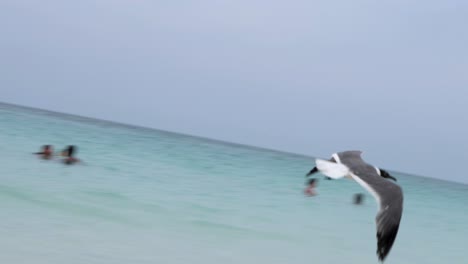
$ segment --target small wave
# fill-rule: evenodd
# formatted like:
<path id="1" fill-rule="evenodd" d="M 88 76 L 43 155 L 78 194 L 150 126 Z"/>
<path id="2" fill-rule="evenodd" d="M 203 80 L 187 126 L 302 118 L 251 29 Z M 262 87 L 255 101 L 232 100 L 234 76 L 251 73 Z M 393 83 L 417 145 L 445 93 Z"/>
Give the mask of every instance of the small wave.
<path id="1" fill-rule="evenodd" d="M 91 190 L 87 191 L 83 191 L 83 193 L 84 193 L 91 196 L 96 197 L 104 198 L 109 199 L 124 200 L 128 200 L 128 197 L 120 193 L 116 192 L 104 191 Z"/>
<path id="2" fill-rule="evenodd" d="M 27 190 L 4 186 L 0 185 L 0 196 L 18 201 L 47 210 L 51 210 L 65 214 L 71 214 L 82 217 L 90 217 L 99 218 L 103 220 L 128 224 L 129 223 L 133 223 L 129 219 L 116 212 L 114 212 L 110 209 L 88 204 L 82 204 L 75 202 L 66 201 L 52 196 L 52 195 L 37 193 Z"/>
<path id="3" fill-rule="evenodd" d="M 239 236 L 246 236 L 254 238 L 259 238 L 275 240 L 287 240 L 291 242 L 295 242 L 292 236 L 275 232 L 269 232 L 255 229 L 251 228 L 222 223 L 206 220 L 193 220 L 189 222 L 198 227 L 209 229 L 211 232 L 216 231 L 217 233 L 221 232 L 225 232 L 230 235 Z"/>

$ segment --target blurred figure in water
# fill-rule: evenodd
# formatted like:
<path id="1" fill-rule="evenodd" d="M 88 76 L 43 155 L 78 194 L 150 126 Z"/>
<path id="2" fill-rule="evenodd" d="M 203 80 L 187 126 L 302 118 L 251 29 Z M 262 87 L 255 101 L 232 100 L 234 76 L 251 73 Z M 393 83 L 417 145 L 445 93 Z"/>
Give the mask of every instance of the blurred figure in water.
<path id="1" fill-rule="evenodd" d="M 308 181 L 308 184 L 305 190 L 304 189 L 304 194 L 307 196 L 314 196 L 316 195 L 315 188 L 317 184 L 317 179 L 316 179 L 313 178 Z"/>
<path id="2" fill-rule="evenodd" d="M 72 145 L 69 145 L 66 149 L 62 151 L 61 155 L 64 157 L 63 162 L 68 165 L 69 165 L 76 163 L 81 161 L 73 156 L 76 154 L 76 147 Z"/>
<path id="3" fill-rule="evenodd" d="M 358 193 L 354 195 L 354 204 L 359 205 L 363 203 L 364 195 L 362 193 Z"/>
<path id="4" fill-rule="evenodd" d="M 34 153 L 34 154 L 39 155 L 40 155 L 40 157 L 44 159 L 48 159 L 52 158 L 53 154 L 53 147 L 50 145 L 46 145 L 42 146 L 42 151 Z"/>

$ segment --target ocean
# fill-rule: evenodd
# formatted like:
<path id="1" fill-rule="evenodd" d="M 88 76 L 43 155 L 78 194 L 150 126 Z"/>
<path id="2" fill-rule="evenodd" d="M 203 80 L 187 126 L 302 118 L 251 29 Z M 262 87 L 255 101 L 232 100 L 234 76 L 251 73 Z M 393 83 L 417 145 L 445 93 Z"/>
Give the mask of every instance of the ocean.
<path id="1" fill-rule="evenodd" d="M 377 263 L 375 226 L 376 202 L 356 183 L 346 179 L 335 181 L 318 180 L 317 196 L 307 197 L 303 195 L 305 175 L 314 165 L 314 157 L 309 157 L 226 143 L 178 134 L 8 105 L 0 104 L 0 235 L 0 263 L 10 264 L 31 263 L 103 264 L 158 263 L 240 263 L 244 264 L 263 263 L 354 263 L 358 264 Z M 468 185 L 397 173 L 390 170 L 404 191 L 404 211 L 397 239 L 385 263 L 468 263 Z M 78 146 L 77 156 L 84 163 L 71 166 L 63 165 L 58 159 L 42 160 L 33 155 L 43 144 L 52 144 L 57 152 L 70 144 Z M 364 204 L 357 206 L 351 202 L 355 193 L 365 193 Z"/>

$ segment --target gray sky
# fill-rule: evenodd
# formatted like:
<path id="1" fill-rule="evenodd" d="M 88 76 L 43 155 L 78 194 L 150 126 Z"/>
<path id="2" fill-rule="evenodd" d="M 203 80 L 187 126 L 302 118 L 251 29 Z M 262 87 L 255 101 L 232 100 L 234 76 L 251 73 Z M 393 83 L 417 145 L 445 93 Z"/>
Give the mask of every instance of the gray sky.
<path id="1" fill-rule="evenodd" d="M 386 168 L 444 179 L 468 182 L 468 174 L 458 168 L 468 163 L 468 0 L 400 0 L 386 1 L 366 0 L 276 1 L 272 0 L 226 1 L 221 0 L 177 1 L 113 0 L 47 1 L 1 0 L 0 5 L 0 101 L 83 115 L 246 144 L 324 157 L 336 151 L 351 149 L 364 149 L 366 160 Z"/>

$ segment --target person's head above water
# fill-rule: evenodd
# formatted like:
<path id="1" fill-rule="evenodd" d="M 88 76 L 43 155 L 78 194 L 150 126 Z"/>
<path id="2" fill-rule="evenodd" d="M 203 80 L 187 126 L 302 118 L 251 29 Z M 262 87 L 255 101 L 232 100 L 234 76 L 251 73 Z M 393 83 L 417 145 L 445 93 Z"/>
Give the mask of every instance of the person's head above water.
<path id="1" fill-rule="evenodd" d="M 43 153 L 51 152 L 52 150 L 52 146 L 50 145 L 43 145 L 42 148 L 42 152 L 38 152 L 42 154 Z"/>
<path id="2" fill-rule="evenodd" d="M 361 193 L 358 193 L 354 195 L 354 204 L 358 204 L 356 205 L 362 204 L 364 197 L 365 196 Z"/>
<path id="3" fill-rule="evenodd" d="M 64 163 L 68 165 L 73 164 L 80 161 L 80 160 L 74 157 L 75 153 L 76 155 L 77 147 L 73 145 L 69 145 L 66 149 L 62 151 L 62 156 L 66 157 L 65 158 L 63 161 Z"/>
<path id="4" fill-rule="evenodd" d="M 68 156 L 72 157 L 75 153 L 75 151 L 76 147 L 72 145 L 71 144 L 68 148 Z"/>
<path id="5" fill-rule="evenodd" d="M 313 178 L 309 180 L 308 183 L 309 186 L 315 186 L 317 182 L 317 179 Z"/>
<path id="6" fill-rule="evenodd" d="M 317 181 L 317 179 L 313 178 L 309 180 L 308 179 L 307 186 L 304 191 L 304 194 L 308 196 L 315 196 L 316 194 L 315 189 Z"/>
<path id="7" fill-rule="evenodd" d="M 37 152 L 33 154 L 41 155 L 42 158 L 47 159 L 51 158 L 53 153 L 53 150 L 51 145 L 43 145 L 40 152 Z"/>
<path id="8" fill-rule="evenodd" d="M 69 145 L 64 151 L 63 149 L 62 155 L 68 157 L 73 157 L 73 156 L 76 152 L 76 147 L 73 145 Z"/>

